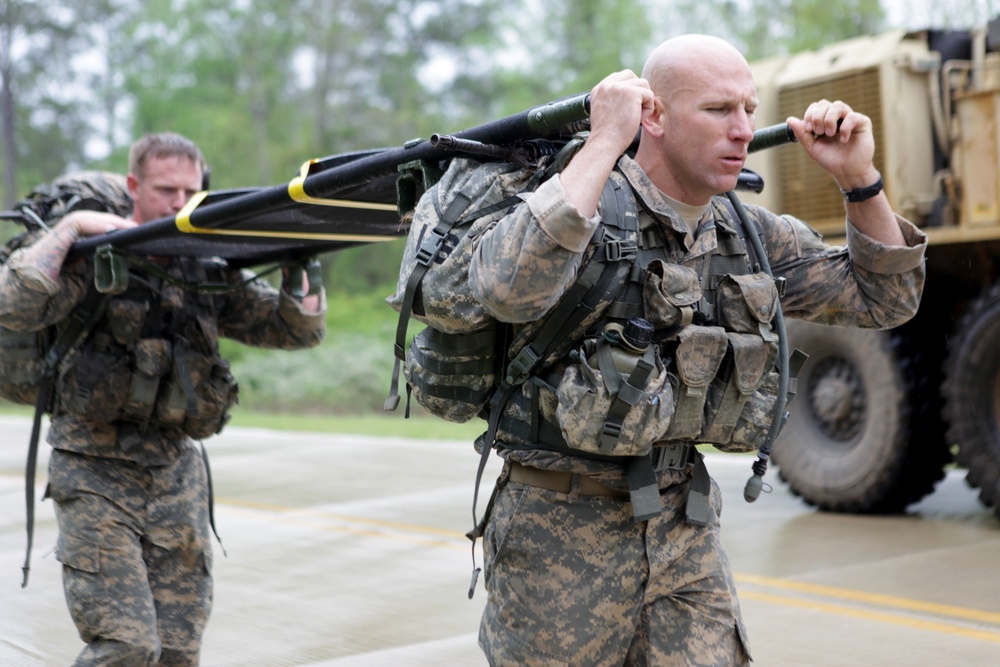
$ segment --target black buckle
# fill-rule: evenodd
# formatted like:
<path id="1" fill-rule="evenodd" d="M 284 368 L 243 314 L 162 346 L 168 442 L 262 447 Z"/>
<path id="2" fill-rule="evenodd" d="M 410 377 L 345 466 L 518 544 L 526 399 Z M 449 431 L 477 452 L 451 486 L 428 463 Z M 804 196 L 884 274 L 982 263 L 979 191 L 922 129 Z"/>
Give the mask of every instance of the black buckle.
<path id="1" fill-rule="evenodd" d="M 675 443 L 664 445 L 654 445 L 652 452 L 653 469 L 658 472 L 664 470 L 682 470 L 690 463 L 692 451 L 695 447 L 687 443 Z"/>

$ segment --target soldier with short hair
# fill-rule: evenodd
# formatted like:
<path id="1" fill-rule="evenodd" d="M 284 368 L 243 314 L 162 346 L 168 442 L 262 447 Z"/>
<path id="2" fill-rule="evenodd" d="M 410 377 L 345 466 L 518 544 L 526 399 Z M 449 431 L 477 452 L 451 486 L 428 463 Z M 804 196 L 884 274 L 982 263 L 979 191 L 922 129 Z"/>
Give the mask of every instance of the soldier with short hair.
<path id="1" fill-rule="evenodd" d="M 500 416 L 495 448 L 506 461 L 489 512 L 484 538 L 487 603 L 478 640 L 492 665 L 633 665 L 730 667 L 751 661 L 731 568 L 720 538 L 721 495 L 695 446 L 706 441 L 728 450 L 753 450 L 766 438 L 777 392 L 772 373 L 777 351 L 773 314 L 778 299 L 785 315 L 822 323 L 874 328 L 897 327 L 915 314 L 923 287 L 925 235 L 892 211 L 875 168 L 872 120 L 840 101 L 819 100 L 788 122 L 802 149 L 836 181 L 845 194 L 847 245 L 831 248 L 803 221 L 747 206 L 774 275 L 761 271 L 732 207 L 716 196 L 735 188 L 753 135 L 757 96 L 749 65 L 734 47 L 715 37 L 689 35 L 666 41 L 651 53 L 640 77 L 627 70 L 609 75 L 592 90 L 590 136 L 560 174 L 546 181 L 482 235 L 472 256 L 469 289 L 492 317 L 521 329 L 539 321 L 559 303 L 592 256 L 606 183 L 631 191 L 638 205 L 638 245 L 633 271 L 591 336 L 542 375 L 526 380 Z M 655 393 L 631 387 L 632 405 L 616 417 L 601 387 L 617 366 L 602 363 L 597 350 L 611 333 L 620 349 L 623 329 L 600 328 L 625 313 L 640 316 L 654 331 L 643 339 L 658 352 L 641 382 L 659 382 Z M 655 486 L 650 513 L 635 508 L 630 458 L 645 449 Z M 634 159 L 625 154 L 639 128 L 642 134 Z M 622 372 L 620 396 L 632 378 Z"/>
<path id="2" fill-rule="evenodd" d="M 63 582 L 70 613 L 85 643 L 75 665 L 197 666 L 202 639 L 212 606 L 212 557 L 207 459 L 196 442 L 222 430 L 237 399 L 237 385 L 218 349 L 219 336 L 266 348 L 299 349 L 319 345 L 325 334 L 325 296 L 322 291 L 301 298 L 248 277 L 221 259 L 149 258 L 147 266 L 130 267 L 128 289 L 107 299 L 97 325 L 60 366 L 53 394 L 48 440 L 52 447 L 47 494 L 54 502 L 59 530 L 56 557 L 63 565 Z M 37 330 L 64 321 L 94 288 L 94 263 L 90 260 L 65 261 L 71 245 L 79 239 L 176 215 L 202 186 L 205 161 L 199 148 L 184 136 L 164 132 L 139 138 L 130 151 L 127 190 L 132 200 L 130 218 L 90 210 L 69 213 L 35 243 L 13 253 L 0 269 L 0 325 L 19 331 Z M 125 200 L 114 210 L 128 210 Z"/>

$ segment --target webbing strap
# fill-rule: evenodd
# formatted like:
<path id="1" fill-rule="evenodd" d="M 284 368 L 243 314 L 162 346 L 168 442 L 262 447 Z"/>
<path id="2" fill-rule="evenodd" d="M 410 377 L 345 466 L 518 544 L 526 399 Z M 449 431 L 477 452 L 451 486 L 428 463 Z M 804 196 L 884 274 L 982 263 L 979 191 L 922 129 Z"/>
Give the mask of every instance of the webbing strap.
<path id="1" fill-rule="evenodd" d="M 203 442 L 200 442 L 203 463 L 205 468 L 208 500 L 209 524 L 221 548 L 224 556 L 228 555 L 217 530 L 214 513 L 214 489 L 208 455 Z"/>
<path id="2" fill-rule="evenodd" d="M 72 348 L 88 334 L 100 318 L 108 295 L 99 292 L 91 285 L 83 302 L 75 308 L 67 319 L 68 323 L 59 334 L 47 353 L 42 365 L 36 398 L 32 429 L 29 444 L 25 476 L 26 523 L 27 541 L 25 560 L 22 569 L 23 573 L 22 588 L 27 586 L 30 569 L 30 559 L 33 543 L 35 478 L 37 467 L 37 457 L 42 417 L 49 407 L 59 363 Z"/>
<path id="3" fill-rule="evenodd" d="M 441 213 L 437 188 L 433 188 L 430 192 L 435 208 L 439 214 L 439 222 L 425 238 L 428 228 L 423 229 L 418 237 L 415 263 L 407 280 L 397 325 L 394 349 L 395 357 L 390 388 L 384 407 L 385 411 L 394 411 L 399 403 L 398 385 L 401 362 L 405 360 L 405 349 L 407 330 L 415 299 L 419 293 L 420 283 L 442 248 L 451 230 L 457 223 L 460 216 L 471 203 L 471 198 L 458 192 L 445 211 Z"/>

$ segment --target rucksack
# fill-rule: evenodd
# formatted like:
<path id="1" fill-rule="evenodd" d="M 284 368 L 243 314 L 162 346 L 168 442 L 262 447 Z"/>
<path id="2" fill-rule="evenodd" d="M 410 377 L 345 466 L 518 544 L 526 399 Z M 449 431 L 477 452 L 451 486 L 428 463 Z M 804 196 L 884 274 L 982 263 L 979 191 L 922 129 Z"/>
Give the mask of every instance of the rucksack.
<path id="1" fill-rule="evenodd" d="M 64 216 L 74 210 L 94 210 L 125 216 L 131 212 L 132 204 L 124 175 L 103 171 L 81 171 L 61 176 L 50 183 L 38 186 L 12 210 L 0 213 L 0 217 L 23 225 L 27 230 L 8 241 L 0 250 L 0 264 L 4 263 L 15 250 L 32 244 Z M 31 332 L 18 332 L 0 326 L 0 397 L 19 404 L 35 406 L 40 382 L 44 373 L 54 371 L 54 365 L 78 340 L 92 322 L 100 300 L 99 295 L 93 295 L 77 308 L 73 317 L 66 318 L 66 324 Z"/>
<path id="2" fill-rule="evenodd" d="M 466 158 L 453 159 L 439 180 L 428 188 L 417 204 L 402 260 L 396 292 L 386 300 L 399 314 L 394 348 L 395 364 L 386 410 L 394 410 L 399 404 L 398 386 L 400 366 L 407 383 L 407 417 L 410 395 L 431 413 L 448 421 L 465 422 L 477 416 L 487 418 L 484 410 L 505 378 L 496 378 L 497 369 L 505 363 L 508 349 L 516 355 L 517 374 L 527 377 L 524 357 L 543 347 L 539 363 L 562 356 L 573 341 L 566 334 L 582 323 L 588 313 L 578 307 L 588 289 L 593 302 L 599 297 L 609 299 L 620 286 L 636 246 L 634 240 L 623 243 L 625 234 L 608 231 L 628 216 L 634 237 L 635 203 L 629 188 L 609 183 L 600 202 L 606 221 L 594 236 L 598 255 L 564 299 L 564 308 L 551 311 L 556 324 L 545 326 L 546 318 L 513 335 L 509 327 L 499 325 L 469 293 L 465 285 L 476 240 L 520 201 L 521 197 L 558 172 L 584 141 L 579 136 L 553 155 L 550 150 L 535 166 L 520 166 L 507 162 L 482 162 Z M 407 329 L 410 317 L 428 325 L 406 346 Z M 606 261 L 615 265 L 619 274 L 612 279 L 613 271 L 601 273 Z M 434 280 L 424 281 L 427 272 L 434 272 Z"/>

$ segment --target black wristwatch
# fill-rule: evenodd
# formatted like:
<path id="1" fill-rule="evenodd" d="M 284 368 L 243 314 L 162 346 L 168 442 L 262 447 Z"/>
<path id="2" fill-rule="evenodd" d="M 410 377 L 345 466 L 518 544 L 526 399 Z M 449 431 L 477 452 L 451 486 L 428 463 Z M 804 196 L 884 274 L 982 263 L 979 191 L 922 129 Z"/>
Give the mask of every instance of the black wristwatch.
<path id="1" fill-rule="evenodd" d="M 884 189 L 884 183 L 881 174 L 873 185 L 861 188 L 850 190 L 840 190 L 846 201 L 853 203 L 863 202 L 879 194 Z"/>

